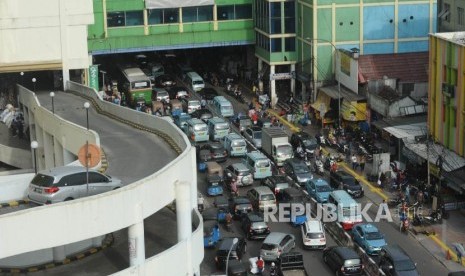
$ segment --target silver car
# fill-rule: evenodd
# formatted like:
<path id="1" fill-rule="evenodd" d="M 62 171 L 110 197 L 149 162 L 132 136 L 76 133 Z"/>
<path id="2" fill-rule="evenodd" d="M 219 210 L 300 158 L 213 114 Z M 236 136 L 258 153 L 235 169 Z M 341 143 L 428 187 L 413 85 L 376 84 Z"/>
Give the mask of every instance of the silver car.
<path id="1" fill-rule="evenodd" d="M 255 147 L 259 149 L 261 148 L 262 140 L 262 131 L 260 127 L 252 127 L 247 129 L 246 129 L 243 134 L 246 139 L 252 143 Z"/>
<path id="2" fill-rule="evenodd" d="M 156 100 L 162 102 L 169 103 L 170 101 L 169 93 L 164 89 L 157 88 L 155 89 L 156 95 Z"/>
<path id="3" fill-rule="evenodd" d="M 85 167 L 77 166 L 63 166 L 41 171 L 34 177 L 29 185 L 28 194 L 28 199 L 37 204 L 51 204 L 75 199 L 98 194 L 113 190 L 122 187 L 121 180 L 100 173 L 94 170 L 89 170 L 88 177 L 88 186 L 87 183 L 87 175 Z"/>
<path id="4" fill-rule="evenodd" d="M 260 254 L 264 261 L 275 261 L 279 258 L 282 253 L 287 253 L 291 251 L 295 246 L 295 239 L 294 235 L 278 232 L 271 232 L 265 239 L 261 247 Z"/>

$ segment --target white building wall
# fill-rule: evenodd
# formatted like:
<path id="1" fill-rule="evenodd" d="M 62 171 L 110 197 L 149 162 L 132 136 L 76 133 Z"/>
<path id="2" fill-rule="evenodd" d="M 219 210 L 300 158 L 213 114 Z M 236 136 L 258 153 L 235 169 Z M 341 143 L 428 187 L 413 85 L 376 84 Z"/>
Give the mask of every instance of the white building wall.
<path id="1" fill-rule="evenodd" d="M 87 38 L 87 25 L 94 23 L 92 0 L 0 0 L 0 71 L 8 71 L 34 64 L 36 68 L 62 68 L 62 55 L 66 58 L 65 63 L 69 69 L 80 69 L 88 67 Z M 60 23 L 65 24 L 64 28 L 60 28 Z M 62 44 L 62 38 L 67 39 Z M 62 45 L 67 49 L 62 49 Z"/>

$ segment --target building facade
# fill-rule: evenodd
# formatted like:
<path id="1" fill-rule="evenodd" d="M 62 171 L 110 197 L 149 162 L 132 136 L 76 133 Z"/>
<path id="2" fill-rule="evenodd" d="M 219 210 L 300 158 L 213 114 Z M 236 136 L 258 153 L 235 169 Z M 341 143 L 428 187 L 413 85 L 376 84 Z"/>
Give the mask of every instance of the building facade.
<path id="1" fill-rule="evenodd" d="M 454 33 L 438 33 L 430 35 L 430 42 L 429 91 L 428 122 L 429 130 L 434 140 L 461 156 L 465 156 L 465 149 L 464 145 L 465 135 L 465 80 L 463 76 L 465 72 L 464 66 L 465 62 L 465 32 L 456 32 Z"/>
<path id="2" fill-rule="evenodd" d="M 465 31 L 465 17 L 464 13 L 465 5 L 465 0 L 438 0 L 438 32 Z"/>

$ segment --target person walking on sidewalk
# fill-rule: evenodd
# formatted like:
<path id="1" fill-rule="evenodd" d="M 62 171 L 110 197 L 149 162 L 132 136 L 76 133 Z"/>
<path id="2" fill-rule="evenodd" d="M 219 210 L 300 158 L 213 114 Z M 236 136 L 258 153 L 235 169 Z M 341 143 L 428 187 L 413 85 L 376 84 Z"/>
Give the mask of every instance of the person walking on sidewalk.
<path id="1" fill-rule="evenodd" d="M 366 157 L 363 153 L 360 158 L 360 164 L 359 164 L 362 174 L 364 173 L 365 165 L 366 161 Z"/>
<path id="2" fill-rule="evenodd" d="M 357 158 L 355 154 L 353 154 L 351 158 L 352 165 L 352 169 L 355 170 L 356 170 L 357 166 L 358 168 Z"/>

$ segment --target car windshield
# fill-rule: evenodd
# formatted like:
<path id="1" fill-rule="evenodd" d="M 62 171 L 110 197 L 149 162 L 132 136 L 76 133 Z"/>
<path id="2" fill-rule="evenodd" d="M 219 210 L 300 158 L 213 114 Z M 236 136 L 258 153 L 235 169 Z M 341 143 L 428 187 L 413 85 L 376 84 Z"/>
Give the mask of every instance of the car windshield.
<path id="1" fill-rule="evenodd" d="M 194 86 L 195 85 L 204 84 L 204 82 L 200 80 L 195 80 L 197 81 L 193 81 Z"/>
<path id="2" fill-rule="evenodd" d="M 232 146 L 237 147 L 242 147 L 246 146 L 246 145 L 245 141 L 241 140 L 236 140 L 238 141 L 233 141 L 232 144 Z"/>
<path id="3" fill-rule="evenodd" d="M 365 236 L 366 240 L 378 240 L 383 239 L 383 235 L 382 237 L 381 233 L 377 232 L 367 232 Z"/>
<path id="4" fill-rule="evenodd" d="M 194 130 L 197 131 L 207 131 L 207 126 L 203 124 L 198 124 L 194 126 Z"/>
<path id="5" fill-rule="evenodd" d="M 253 214 L 249 215 L 249 217 L 250 221 L 255 222 L 263 222 L 264 220 L 263 214 L 259 213 L 255 213 L 257 214 Z"/>
<path id="6" fill-rule="evenodd" d="M 296 166 L 295 169 L 295 173 L 298 174 L 303 174 L 308 173 L 310 172 L 307 166 Z"/>
<path id="7" fill-rule="evenodd" d="M 266 250 L 272 251 L 273 250 L 276 248 L 276 245 L 272 244 L 263 243 L 261 247 L 261 249 Z"/>
<path id="8" fill-rule="evenodd" d="M 316 188 L 317 192 L 331 192 L 331 190 L 330 186 L 326 185 L 317 185 Z"/>
<path id="9" fill-rule="evenodd" d="M 169 97 L 168 92 L 162 91 L 164 92 L 158 92 L 158 96 L 161 97 L 168 97 L 168 95 Z"/>
<path id="10" fill-rule="evenodd" d="M 402 260 L 394 263 L 395 270 L 398 271 L 406 271 L 415 270 L 416 268 L 414 263 L 410 260 Z"/>
<path id="11" fill-rule="evenodd" d="M 254 132 L 253 135 L 253 139 L 262 139 L 262 133 L 260 132 Z"/>
<path id="12" fill-rule="evenodd" d="M 215 125 L 215 129 L 220 130 L 224 130 L 229 129 L 229 124 L 227 123 L 219 123 Z"/>
<path id="13" fill-rule="evenodd" d="M 324 234 L 322 233 L 307 233 L 307 238 L 310 239 L 320 239 L 324 238 Z"/>
<path id="14" fill-rule="evenodd" d="M 282 145 L 277 147 L 278 156 L 281 155 L 292 155 L 293 151 L 291 146 L 287 145 Z"/>
<path id="15" fill-rule="evenodd" d="M 188 105 L 191 106 L 200 106 L 200 102 L 198 101 L 189 101 Z"/>
<path id="16" fill-rule="evenodd" d="M 348 259 L 350 260 L 346 260 L 344 263 L 344 266 L 351 266 L 360 265 L 361 262 L 360 259 Z"/>
<path id="17" fill-rule="evenodd" d="M 304 201 L 304 197 L 302 196 L 295 196 L 295 195 L 291 197 L 290 201 L 294 203 L 303 203 Z"/>
<path id="18" fill-rule="evenodd" d="M 221 108 L 222 111 L 228 111 L 232 110 L 232 106 L 224 105 L 222 105 Z"/>
<path id="19" fill-rule="evenodd" d="M 315 149 L 317 145 L 316 141 L 315 140 L 307 139 L 308 140 L 304 140 L 303 143 L 306 148 Z"/>
<path id="20" fill-rule="evenodd" d="M 270 164 L 269 160 L 258 160 L 256 163 L 256 167 L 258 168 L 262 168 L 269 167 L 270 165 Z"/>
<path id="21" fill-rule="evenodd" d="M 53 185 L 54 179 L 53 177 L 45 175 L 39 173 L 32 179 L 31 184 L 44 187 L 50 187 Z"/>
<path id="22" fill-rule="evenodd" d="M 250 202 L 247 198 L 243 197 L 239 197 L 241 198 L 236 198 L 235 200 L 236 204 L 249 204 Z"/>
<path id="23" fill-rule="evenodd" d="M 357 185 L 354 178 L 350 177 L 346 177 L 348 178 L 343 178 L 343 182 L 349 186 L 355 186 Z"/>
<path id="24" fill-rule="evenodd" d="M 248 170 L 244 170 L 238 171 L 239 176 L 240 175 L 246 175 L 250 173 L 251 172 L 247 169 Z"/>
<path id="25" fill-rule="evenodd" d="M 358 216 L 357 206 L 353 205 L 355 206 L 349 207 L 343 207 L 342 209 L 342 213 L 344 217 L 357 216 Z"/>

